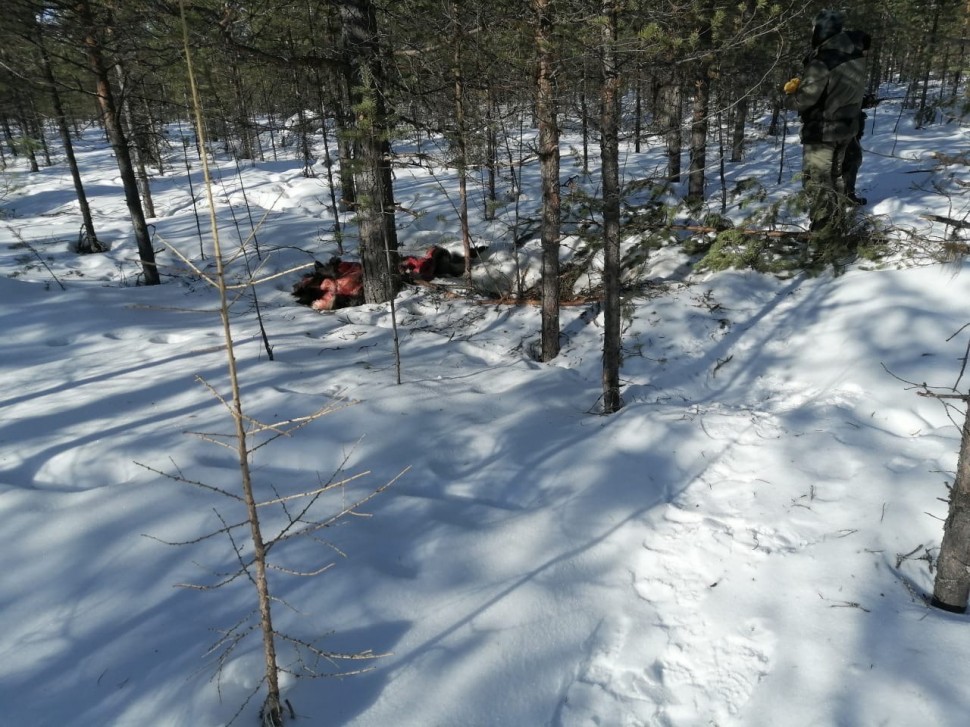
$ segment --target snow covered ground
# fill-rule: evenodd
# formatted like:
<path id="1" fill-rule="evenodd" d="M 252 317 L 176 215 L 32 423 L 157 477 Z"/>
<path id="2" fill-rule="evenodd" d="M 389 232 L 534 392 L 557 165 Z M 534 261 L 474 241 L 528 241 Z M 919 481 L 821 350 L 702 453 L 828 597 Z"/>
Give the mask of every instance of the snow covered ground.
<path id="1" fill-rule="evenodd" d="M 261 495 L 310 490 L 339 470 L 363 475 L 316 505 L 320 517 L 402 476 L 355 516 L 280 554 L 286 568 L 335 567 L 313 579 L 276 574 L 276 626 L 331 651 L 385 653 L 375 661 L 317 665 L 324 671 L 374 669 L 346 678 L 283 678 L 297 724 L 372 727 L 798 726 L 963 726 L 970 711 L 970 632 L 966 618 L 927 607 L 963 415 L 917 393 L 907 381 L 945 387 L 956 384 L 968 338 L 970 282 L 965 263 L 932 264 L 922 255 L 850 267 L 845 274 L 781 278 L 745 271 L 693 274 L 676 247 L 656 252 L 624 315 L 623 410 L 599 417 L 602 319 L 595 304 L 563 308 L 563 352 L 552 364 L 534 361 L 539 311 L 407 288 L 396 301 L 403 383 L 396 384 L 389 306 L 365 306 L 321 314 L 291 303 L 293 272 L 257 291 L 274 359 L 265 353 L 250 296 L 232 312 L 246 410 L 263 421 L 284 421 L 333 404 L 337 410 L 254 453 L 254 470 Z M 31 175 L 16 163 L 0 175 L 0 519 L 0 725 L 37 727 L 255 724 L 262 656 L 253 634 L 221 663 L 207 649 L 255 608 L 248 582 L 205 592 L 176 586 L 216 580 L 236 567 L 236 554 L 225 536 L 176 547 L 159 541 L 193 541 L 240 516 L 234 500 L 159 475 L 159 470 L 235 492 L 239 475 L 231 452 L 186 432 L 229 432 L 225 410 L 197 378 L 226 394 L 226 366 L 214 294 L 162 245 L 198 259 L 199 243 L 189 188 L 179 165 L 154 180 L 156 239 L 165 285 L 138 288 L 134 246 L 112 156 L 92 130 L 77 151 L 106 254 L 79 257 L 68 251 L 81 223 L 64 163 Z M 942 165 L 933 154 L 966 152 L 969 130 L 957 122 L 918 129 L 888 103 L 866 137 L 860 191 L 884 222 L 940 240 L 945 232 L 920 215 L 967 216 L 967 196 L 940 194 L 970 180 L 967 165 Z M 217 159 L 217 204 L 226 239 L 247 238 L 252 213 L 267 273 L 331 255 L 325 176 L 304 178 L 299 160 L 281 158 L 242 168 Z M 397 169 L 397 199 L 423 216 L 400 218 L 402 246 L 412 250 L 457 241 L 454 174 L 411 167 Z M 776 140 L 753 138 L 746 162 L 728 168 L 733 179 L 755 175 L 780 195 L 798 186 L 797 128 L 790 124 L 783 185 L 773 189 L 781 152 Z M 660 147 L 623 160 L 628 181 L 662 163 Z M 509 242 L 476 212 L 474 239 L 499 254 Z M 281 662 L 294 667 L 294 651 L 282 648 Z M 536 187 L 522 205 L 535 211 Z"/>

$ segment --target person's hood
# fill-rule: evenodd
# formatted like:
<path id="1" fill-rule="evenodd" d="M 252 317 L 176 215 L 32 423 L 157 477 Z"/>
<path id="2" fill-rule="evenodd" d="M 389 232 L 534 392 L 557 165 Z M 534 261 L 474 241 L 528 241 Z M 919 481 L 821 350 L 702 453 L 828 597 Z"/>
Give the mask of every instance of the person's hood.
<path id="1" fill-rule="evenodd" d="M 843 30 L 844 22 L 843 15 L 837 11 L 833 10 L 823 10 L 816 16 L 813 29 L 812 44 L 813 49 L 817 47 L 827 40 L 839 34 Z"/>
<path id="2" fill-rule="evenodd" d="M 845 32 L 840 32 L 823 41 L 813 52 L 813 56 L 816 56 L 823 51 L 836 51 L 854 57 L 858 56 L 860 52 L 859 46 L 853 40 L 849 33 Z"/>

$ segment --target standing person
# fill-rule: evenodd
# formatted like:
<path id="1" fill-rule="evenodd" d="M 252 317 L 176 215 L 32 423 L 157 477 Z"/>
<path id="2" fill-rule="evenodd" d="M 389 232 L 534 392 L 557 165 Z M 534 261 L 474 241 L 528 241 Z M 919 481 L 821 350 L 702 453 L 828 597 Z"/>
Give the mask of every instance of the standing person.
<path id="1" fill-rule="evenodd" d="M 859 130 L 856 136 L 849 144 L 844 157 L 842 175 L 844 190 L 849 202 L 855 205 L 860 206 L 867 204 L 867 199 L 856 195 L 856 183 L 859 169 L 863 159 L 863 151 L 861 142 L 867 117 L 866 111 L 860 111 L 860 121 Z M 847 31 L 847 34 L 856 46 L 857 50 L 865 58 L 871 46 L 871 36 L 863 31 Z M 863 106 L 867 105 L 864 99 Z"/>
<path id="2" fill-rule="evenodd" d="M 816 231 L 829 228 L 836 232 L 844 229 L 846 224 L 844 183 L 842 177 L 846 151 L 858 134 L 866 81 L 864 59 L 847 33 L 843 31 L 843 16 L 838 11 L 822 10 L 815 19 L 812 38 L 812 49 L 806 60 L 802 79 L 793 79 L 784 86 L 802 120 L 801 139 L 803 147 L 803 185 L 809 195 L 811 230 Z"/>

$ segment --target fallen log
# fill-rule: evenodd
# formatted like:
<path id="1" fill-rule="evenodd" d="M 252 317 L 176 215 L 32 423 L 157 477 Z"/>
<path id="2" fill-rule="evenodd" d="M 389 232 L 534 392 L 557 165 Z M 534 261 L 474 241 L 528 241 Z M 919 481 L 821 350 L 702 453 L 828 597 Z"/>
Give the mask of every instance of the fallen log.
<path id="1" fill-rule="evenodd" d="M 719 228 L 710 226 L 696 225 L 671 225 L 669 229 L 681 230 L 702 233 L 717 233 L 730 231 L 739 232 L 744 235 L 757 236 L 763 236 L 773 238 L 795 238 L 800 239 L 810 237 L 810 232 L 801 230 L 781 230 L 754 228 Z"/>

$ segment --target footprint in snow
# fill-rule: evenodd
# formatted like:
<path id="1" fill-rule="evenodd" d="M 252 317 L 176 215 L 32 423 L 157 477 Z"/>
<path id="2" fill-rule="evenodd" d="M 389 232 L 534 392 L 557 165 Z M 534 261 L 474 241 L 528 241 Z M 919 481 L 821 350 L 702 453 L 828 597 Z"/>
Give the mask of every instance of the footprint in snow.
<path id="1" fill-rule="evenodd" d="M 670 697 L 658 716 L 663 724 L 678 727 L 700 724 L 728 725 L 735 722 L 758 685 L 770 671 L 775 638 L 758 620 L 747 620 L 732 631 L 709 639 L 707 634 L 701 633 L 691 640 L 678 643 L 672 637 L 671 644 L 651 670 L 657 675 L 657 684 Z"/>
<path id="2" fill-rule="evenodd" d="M 722 602 L 706 603 L 717 590 L 719 583 L 744 575 L 737 572 L 739 554 L 754 565 L 771 555 L 797 549 L 783 533 L 754 527 L 739 518 L 709 516 L 669 504 L 632 565 L 632 585 L 638 597 L 630 608 L 602 625 L 590 636 L 589 656 L 566 691 L 559 721 L 566 727 L 582 725 L 644 724 L 683 727 L 712 723 L 726 725 L 735 722 L 761 681 L 770 670 L 776 638 L 760 619 L 732 613 Z"/>

